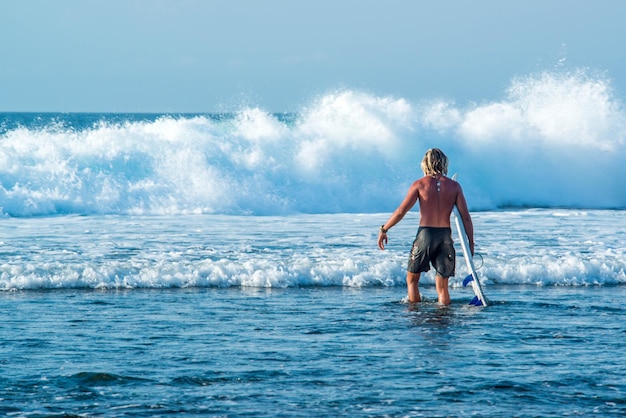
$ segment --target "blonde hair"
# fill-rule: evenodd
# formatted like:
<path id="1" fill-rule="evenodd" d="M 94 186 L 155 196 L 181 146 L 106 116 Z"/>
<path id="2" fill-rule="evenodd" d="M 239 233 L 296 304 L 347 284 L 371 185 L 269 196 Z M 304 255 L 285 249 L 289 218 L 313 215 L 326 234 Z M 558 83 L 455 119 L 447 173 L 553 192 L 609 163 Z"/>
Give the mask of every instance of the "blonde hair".
<path id="1" fill-rule="evenodd" d="M 440 174 L 447 175 L 448 167 L 448 158 L 440 149 L 436 148 L 430 148 L 426 153 L 421 163 L 421 167 L 425 175 L 431 175 Z"/>

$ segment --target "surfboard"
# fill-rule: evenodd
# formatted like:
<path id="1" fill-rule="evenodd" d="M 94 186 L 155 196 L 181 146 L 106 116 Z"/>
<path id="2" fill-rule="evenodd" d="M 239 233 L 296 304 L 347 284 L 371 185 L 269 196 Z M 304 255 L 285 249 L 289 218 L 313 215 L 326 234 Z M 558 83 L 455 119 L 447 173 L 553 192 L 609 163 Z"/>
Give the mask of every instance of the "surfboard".
<path id="1" fill-rule="evenodd" d="M 489 302 L 484 295 L 476 271 L 472 256 L 468 238 L 466 233 L 465 228 L 458 209 L 456 205 L 453 208 L 454 221 L 459 238 L 465 261 L 470 274 L 463 280 L 463 286 L 467 286 L 470 282 L 475 296 L 469 304 L 476 306 L 488 306 Z M 456 180 L 458 174 L 454 174 L 452 179 Z"/>

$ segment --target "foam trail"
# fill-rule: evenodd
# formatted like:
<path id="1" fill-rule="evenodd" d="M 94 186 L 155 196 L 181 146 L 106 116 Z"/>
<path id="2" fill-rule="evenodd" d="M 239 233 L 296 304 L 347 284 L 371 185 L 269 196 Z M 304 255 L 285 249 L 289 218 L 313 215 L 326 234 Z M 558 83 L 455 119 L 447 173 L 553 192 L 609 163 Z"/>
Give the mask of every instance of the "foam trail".
<path id="1" fill-rule="evenodd" d="M 0 209 L 4 215 L 22 217 L 63 214 L 254 214 L 261 215 L 302 213 L 385 212 L 396 207 L 412 181 L 421 175 L 419 164 L 426 148 L 440 146 L 451 158 L 450 172 L 458 172 L 472 210 L 509 206 L 524 207 L 626 208 L 626 164 L 626 120 L 623 106 L 612 91 L 610 80 L 581 70 L 533 74 L 513 79 L 502 100 L 461 106 L 450 100 L 426 100 L 419 102 L 349 90 L 328 92 L 290 115 L 275 115 L 258 108 L 245 108 L 231 115 L 68 115 L 59 114 L 42 123 L 43 118 L 17 123 L 18 115 L 0 114 Z"/>
<path id="2" fill-rule="evenodd" d="M 394 287 L 405 289 L 407 253 L 417 228 L 417 214 L 411 214 L 393 229 L 386 252 L 376 247 L 377 227 L 389 214 L 331 214 L 324 215 L 264 216 L 187 215 L 157 216 L 68 216 L 4 219 L 0 224 L 0 290 L 85 288 L 90 289 L 174 288 L 197 287 L 241 287 L 278 288 L 339 286 L 347 288 Z M 477 248 L 484 258 L 476 264 L 485 295 L 492 301 L 497 293 L 493 288 L 502 285 L 560 285 L 565 286 L 616 285 L 626 283 L 626 211 L 588 211 L 534 209 L 528 210 L 478 212 L 474 214 Z M 451 283 L 456 298 L 470 300 L 474 293 L 461 285 L 467 271 L 457 246 L 457 272 Z M 427 294 L 434 295 L 434 276 L 432 268 L 420 281 Z"/>

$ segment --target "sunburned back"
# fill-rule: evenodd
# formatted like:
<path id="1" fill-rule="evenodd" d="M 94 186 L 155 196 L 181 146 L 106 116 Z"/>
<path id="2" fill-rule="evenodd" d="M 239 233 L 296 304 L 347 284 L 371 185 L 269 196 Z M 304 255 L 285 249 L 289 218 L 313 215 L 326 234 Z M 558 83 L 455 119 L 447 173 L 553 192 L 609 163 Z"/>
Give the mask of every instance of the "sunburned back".
<path id="1" fill-rule="evenodd" d="M 460 188 L 459 184 L 455 181 L 440 175 L 434 176 L 425 176 L 418 181 L 420 216 L 420 226 L 441 227 L 450 227 L 450 216 L 457 199 Z"/>

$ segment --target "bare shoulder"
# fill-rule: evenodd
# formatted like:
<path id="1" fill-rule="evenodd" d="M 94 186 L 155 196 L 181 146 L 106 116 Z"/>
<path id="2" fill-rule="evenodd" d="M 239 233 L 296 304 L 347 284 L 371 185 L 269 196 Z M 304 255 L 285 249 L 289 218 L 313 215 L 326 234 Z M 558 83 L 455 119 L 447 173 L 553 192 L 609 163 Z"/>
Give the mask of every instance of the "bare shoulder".
<path id="1" fill-rule="evenodd" d="M 410 190 L 417 190 L 422 189 L 425 183 L 425 177 L 418 179 L 413 182 L 410 187 Z"/>
<path id="2" fill-rule="evenodd" d="M 461 190 L 461 186 L 460 183 L 453 179 L 449 177 L 446 177 L 446 179 L 449 183 L 451 188 L 458 189 L 456 190 Z"/>
<path id="3" fill-rule="evenodd" d="M 428 179 L 425 175 L 424 177 L 418 179 L 413 182 L 413 186 L 420 186 L 424 184 L 427 180 Z"/>
<path id="4" fill-rule="evenodd" d="M 463 192 L 460 184 L 456 181 L 450 178 L 446 177 L 445 180 L 445 188 L 447 197 L 452 203 L 456 202 L 459 198 L 463 196 Z"/>
<path id="5" fill-rule="evenodd" d="M 445 177 L 451 184 L 455 185 L 459 185 L 461 184 L 452 178 L 450 177 L 445 176 L 447 177 Z"/>

